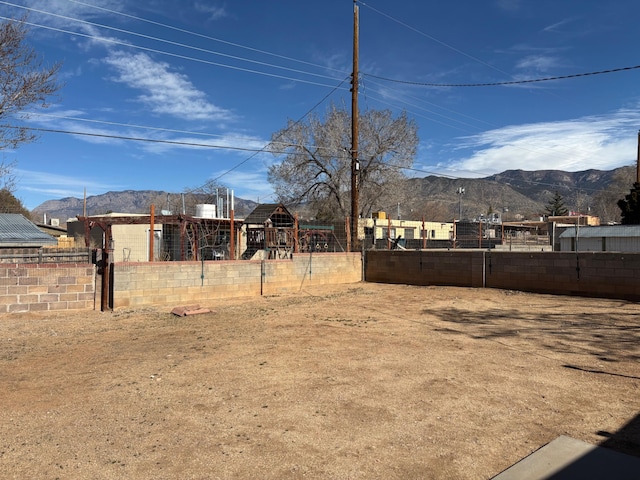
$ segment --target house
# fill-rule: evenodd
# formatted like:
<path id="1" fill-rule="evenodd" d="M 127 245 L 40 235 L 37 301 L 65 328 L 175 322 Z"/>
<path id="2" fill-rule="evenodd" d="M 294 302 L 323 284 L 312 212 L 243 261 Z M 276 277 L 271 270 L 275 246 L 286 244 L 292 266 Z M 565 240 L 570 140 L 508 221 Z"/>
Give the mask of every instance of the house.
<path id="1" fill-rule="evenodd" d="M 371 218 L 360 219 L 358 223 L 358 236 L 365 239 L 366 248 L 374 247 L 380 249 L 390 248 L 391 241 L 399 240 L 401 245 L 409 249 L 430 248 L 447 248 L 451 246 L 454 235 L 454 224 L 450 222 L 436 222 L 393 219 L 387 216 L 385 212 L 374 212 Z"/>
<path id="2" fill-rule="evenodd" d="M 56 238 L 43 232 L 32 222 L 20 214 L 0 214 L 0 262 L 5 263 L 37 263 L 42 261 L 42 247 L 55 247 L 59 244 Z"/>
<path id="3" fill-rule="evenodd" d="M 112 261 L 123 262 L 130 261 L 134 262 L 149 261 L 149 236 L 150 226 L 148 215 L 117 213 L 110 213 L 100 216 L 94 216 L 86 217 L 90 220 L 119 219 L 122 223 L 112 225 L 110 248 L 112 255 Z M 75 239 L 77 245 L 86 245 L 85 234 L 85 223 L 76 219 L 67 223 L 68 236 Z M 100 224 L 91 225 L 89 232 L 90 236 L 89 247 L 100 249 L 104 248 L 104 230 Z M 161 240 L 162 236 L 162 224 L 154 225 L 154 236 L 156 240 L 154 244 L 154 254 L 159 255 L 162 250 Z M 143 222 L 138 223 L 139 219 Z"/>
<path id="4" fill-rule="evenodd" d="M 68 234 L 76 239 L 76 243 L 85 245 L 98 250 L 108 248 L 110 260 L 114 262 L 131 262 L 156 261 L 217 260 L 235 258 L 235 241 L 238 237 L 238 229 L 241 223 L 228 218 L 193 217 L 189 215 L 162 214 L 153 216 L 144 214 L 111 213 L 97 216 L 79 217 L 74 221 L 67 221 Z M 153 223 L 153 235 L 150 233 Z"/>
<path id="5" fill-rule="evenodd" d="M 560 251 L 567 251 L 604 252 L 640 252 L 640 225 L 610 225 L 606 226 L 577 227 L 568 228 L 559 236 L 560 242 Z"/>
<path id="6" fill-rule="evenodd" d="M 45 246 L 57 246 L 57 239 L 48 234 L 43 232 L 32 222 L 20 214 L 0 214 L 0 248 L 4 249 L 9 248 L 39 248 Z"/>

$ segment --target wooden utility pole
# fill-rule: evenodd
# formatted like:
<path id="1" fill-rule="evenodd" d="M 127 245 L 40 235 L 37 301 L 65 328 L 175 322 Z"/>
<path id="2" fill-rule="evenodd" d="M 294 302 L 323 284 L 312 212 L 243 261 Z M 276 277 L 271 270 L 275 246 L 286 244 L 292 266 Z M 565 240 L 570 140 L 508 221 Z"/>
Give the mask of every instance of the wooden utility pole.
<path id="1" fill-rule="evenodd" d="M 359 58 L 359 8 L 357 4 L 357 0 L 354 0 L 354 21 L 353 54 L 352 93 L 352 134 L 351 157 L 351 249 L 355 250 L 358 246 L 359 192 L 359 181 L 358 177 L 359 171 L 358 148 L 358 119 L 359 115 L 358 106 L 358 78 L 359 74 L 358 70 Z"/>

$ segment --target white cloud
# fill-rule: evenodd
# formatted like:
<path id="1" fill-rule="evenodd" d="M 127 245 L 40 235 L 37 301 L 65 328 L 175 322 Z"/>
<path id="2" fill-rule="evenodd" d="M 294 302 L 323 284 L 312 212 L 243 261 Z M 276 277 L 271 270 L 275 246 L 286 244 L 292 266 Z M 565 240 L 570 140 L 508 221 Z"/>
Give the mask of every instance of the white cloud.
<path id="1" fill-rule="evenodd" d="M 536 170 L 546 169 L 572 171 L 595 169 L 608 170 L 632 163 L 636 156 L 636 138 L 637 126 L 640 121 L 640 111 L 622 109 L 609 116 L 590 116 L 572 120 L 511 126 L 487 131 L 478 135 L 461 138 L 456 150 L 474 150 L 470 155 L 439 166 L 441 171 L 446 174 L 466 177 L 485 176 L 511 169 Z"/>
<path id="2" fill-rule="evenodd" d="M 78 36 L 71 38 L 81 47 L 87 49 L 95 43 L 105 43 L 102 39 L 122 44 L 124 40 L 105 36 L 96 25 L 82 22 L 94 22 L 98 19 L 107 16 L 120 19 L 117 13 L 124 9 L 125 3 L 121 0 L 102 0 L 94 2 L 90 5 L 86 3 L 69 0 L 65 2 L 55 2 L 55 8 L 50 0 L 34 0 L 30 6 L 29 20 L 35 24 L 42 24 L 53 28 L 53 30 L 43 29 L 35 29 L 34 32 L 39 35 L 57 35 L 63 32 L 56 32 L 56 29 L 72 32 L 77 32 Z"/>
<path id="3" fill-rule="evenodd" d="M 196 88 L 185 75 L 172 71 L 169 64 L 156 61 L 146 54 L 142 53 L 131 55 L 121 51 L 111 52 L 104 62 L 115 69 L 118 74 L 113 80 L 144 92 L 136 98 L 154 113 L 162 115 L 168 115 L 187 120 L 229 120 L 233 117 L 229 111 L 216 106 L 208 102 L 204 93 Z"/>
<path id="4" fill-rule="evenodd" d="M 221 18 L 227 17 L 228 15 L 223 5 L 222 7 L 199 2 L 194 3 L 194 9 L 198 12 L 206 14 L 208 17 L 208 21 L 217 20 Z"/>
<path id="5" fill-rule="evenodd" d="M 84 194 L 84 189 L 87 188 L 87 195 L 92 195 L 91 191 L 101 192 L 105 191 L 122 189 L 122 185 L 110 184 L 102 183 L 98 181 L 79 177 L 61 175 L 48 172 L 34 171 L 19 169 L 15 171 L 20 178 L 20 190 L 48 197 L 61 198 L 69 197 L 82 198 Z"/>
<path id="6" fill-rule="evenodd" d="M 548 32 L 553 32 L 558 31 L 563 27 L 571 23 L 575 23 L 575 19 L 571 18 L 567 18 L 543 28 L 543 31 Z"/>
<path id="7" fill-rule="evenodd" d="M 268 142 L 259 138 L 241 134 L 229 133 L 225 135 L 207 136 L 209 135 L 195 136 L 169 137 L 165 135 L 161 138 L 154 134 L 160 141 L 156 143 L 147 143 L 143 144 L 144 150 L 157 154 L 161 154 L 176 149 L 192 149 L 203 150 L 208 149 L 211 151 L 230 153 L 234 152 L 245 157 L 251 155 L 256 151 L 261 150 Z M 168 142 L 163 144 L 162 140 L 166 140 Z"/>
<path id="8" fill-rule="evenodd" d="M 234 195 L 241 198 L 258 202 L 269 203 L 276 201 L 272 187 L 266 180 L 266 172 L 261 169 L 253 171 L 243 171 L 235 170 L 228 173 L 225 171 L 216 172 L 211 175 L 211 178 L 217 178 L 222 175 L 219 181 L 234 191 Z"/>
<path id="9" fill-rule="evenodd" d="M 531 55 L 522 59 L 517 63 L 516 68 L 534 70 L 544 72 L 549 70 L 560 65 L 559 59 L 555 56 L 541 55 Z"/>

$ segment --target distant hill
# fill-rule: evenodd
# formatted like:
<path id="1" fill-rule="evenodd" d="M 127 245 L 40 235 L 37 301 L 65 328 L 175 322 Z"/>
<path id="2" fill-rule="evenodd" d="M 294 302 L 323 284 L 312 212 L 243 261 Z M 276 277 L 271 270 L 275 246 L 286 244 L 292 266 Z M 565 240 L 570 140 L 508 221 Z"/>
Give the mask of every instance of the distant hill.
<path id="1" fill-rule="evenodd" d="M 155 205 L 155 211 L 159 216 L 163 209 L 175 213 L 182 213 L 183 199 L 181 194 L 174 194 L 163 191 L 147 190 L 136 191 L 132 190 L 118 192 L 108 192 L 104 194 L 93 196 L 88 196 L 86 200 L 86 215 L 97 215 L 111 213 L 130 213 L 149 214 L 151 205 Z M 43 220 L 45 215 L 49 218 L 58 218 L 61 224 L 65 224 L 68 219 L 83 215 L 84 209 L 84 200 L 73 197 L 68 197 L 63 199 L 46 201 L 32 211 L 32 216 Z M 216 204 L 216 199 L 208 195 L 186 194 L 184 202 L 185 212 L 190 215 L 195 215 L 195 205 L 201 203 L 211 203 Z M 235 197 L 234 202 L 234 213 L 239 218 L 245 216 L 253 210 L 257 204 L 252 201 Z M 226 206 L 226 193 L 224 199 Z"/>
<path id="2" fill-rule="evenodd" d="M 568 172 L 556 170 L 540 170 L 536 171 L 510 170 L 484 178 L 469 179 L 465 178 L 455 179 L 433 176 L 408 179 L 405 200 L 401 206 L 403 219 L 419 219 L 423 216 L 430 220 L 447 221 L 459 217 L 460 208 L 465 218 L 473 218 L 490 211 L 506 213 L 505 219 L 534 218 L 543 214 L 546 206 L 556 191 L 564 197 L 565 205 L 569 210 L 579 210 L 586 212 L 594 202 L 596 195 L 608 187 L 621 170 L 630 171 L 631 167 L 622 167 L 611 171 L 589 170 L 578 172 Z M 182 211 L 183 195 L 153 190 L 127 190 L 86 197 L 86 215 L 97 215 L 111 212 L 124 213 L 149 213 L 150 205 L 154 204 L 158 215 L 163 209 L 178 213 Z M 63 225 L 67 220 L 83 214 L 83 200 L 72 197 L 47 201 L 33 209 L 33 216 L 42 219 L 45 214 L 50 218 L 58 218 Z M 217 203 L 212 196 L 188 194 L 185 203 L 187 213 L 193 215 L 195 211 L 194 205 L 201 203 Z M 246 217 L 255 207 L 257 203 L 236 197 L 234 207 L 235 217 L 240 218 Z M 393 217 L 400 206 L 392 205 L 386 207 L 386 211 Z M 461 197 L 456 192 L 461 186 L 465 192 Z"/>
<path id="3" fill-rule="evenodd" d="M 548 203 L 556 191 L 562 195 L 566 207 L 570 210 L 613 217 L 619 214 L 615 203 L 631 185 L 633 180 L 614 193 L 607 207 L 598 196 L 618 178 L 626 176 L 635 171 L 635 167 L 622 167 L 609 171 L 604 171 L 592 169 L 578 172 L 568 172 L 557 170 L 540 170 L 536 171 L 510 170 L 483 178 L 469 179 L 465 178 L 455 179 L 432 176 L 410 179 L 408 189 L 409 195 L 403 210 L 403 218 L 419 219 L 419 215 L 425 215 L 428 219 L 441 221 L 459 218 L 461 209 L 463 218 L 475 218 L 490 211 L 503 213 L 503 220 L 513 220 L 521 218 L 533 219 L 544 214 Z M 395 210 L 394 206 L 389 206 L 387 210 L 394 216 Z M 460 196 L 456 193 L 459 188 L 464 188 L 464 195 Z"/>
<path id="4" fill-rule="evenodd" d="M 606 187 L 611 182 L 616 170 L 606 171 L 592 169 L 578 172 L 569 172 L 554 170 L 525 171 L 521 170 L 510 170 L 485 178 L 488 180 L 509 186 L 518 192 L 535 201 L 547 203 L 549 199 L 556 191 L 566 198 L 571 199 L 577 190 L 590 196 Z"/>

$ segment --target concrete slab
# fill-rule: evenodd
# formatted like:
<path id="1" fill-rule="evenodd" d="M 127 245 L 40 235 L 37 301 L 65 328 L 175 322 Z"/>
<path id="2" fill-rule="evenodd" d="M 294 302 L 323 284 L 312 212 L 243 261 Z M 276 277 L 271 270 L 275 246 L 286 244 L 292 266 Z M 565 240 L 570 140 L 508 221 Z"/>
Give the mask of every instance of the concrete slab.
<path id="1" fill-rule="evenodd" d="M 605 479 L 628 480 L 640 480 L 640 458 L 620 453 L 610 449 L 593 445 L 565 436 L 560 436 L 498 475 L 492 480 L 598 480 Z"/>

